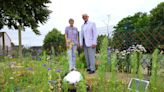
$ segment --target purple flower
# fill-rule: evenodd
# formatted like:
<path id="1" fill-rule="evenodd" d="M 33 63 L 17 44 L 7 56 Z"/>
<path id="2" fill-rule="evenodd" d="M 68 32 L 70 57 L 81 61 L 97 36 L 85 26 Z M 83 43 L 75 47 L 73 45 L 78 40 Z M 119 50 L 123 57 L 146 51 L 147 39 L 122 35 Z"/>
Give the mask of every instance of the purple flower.
<path id="1" fill-rule="evenodd" d="M 44 64 L 41 66 L 45 67 L 48 65 Z"/>
<path id="2" fill-rule="evenodd" d="M 51 80 L 48 80 L 48 84 L 52 83 L 51 82 Z"/>
<path id="3" fill-rule="evenodd" d="M 57 72 L 61 72 L 61 70 L 59 69 L 57 70 L 55 71 Z"/>
<path id="4" fill-rule="evenodd" d="M 49 68 L 48 67 L 48 71 L 53 69 Z"/>
<path id="5" fill-rule="evenodd" d="M 26 69 L 32 71 L 33 70 L 30 66 L 29 68 Z"/>

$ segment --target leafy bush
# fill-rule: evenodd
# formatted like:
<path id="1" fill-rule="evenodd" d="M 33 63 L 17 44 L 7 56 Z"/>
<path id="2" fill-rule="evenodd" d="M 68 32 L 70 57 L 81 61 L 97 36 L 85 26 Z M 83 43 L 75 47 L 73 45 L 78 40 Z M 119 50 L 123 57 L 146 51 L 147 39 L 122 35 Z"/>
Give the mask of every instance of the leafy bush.
<path id="1" fill-rule="evenodd" d="M 43 47 L 47 52 L 49 54 L 55 53 L 53 54 L 58 55 L 65 51 L 66 51 L 65 38 L 63 34 L 60 34 L 62 33 L 57 30 L 57 29 L 53 28 L 55 29 L 51 29 L 53 30 L 49 32 L 45 37 Z M 53 51 L 54 49 L 54 53 Z"/>

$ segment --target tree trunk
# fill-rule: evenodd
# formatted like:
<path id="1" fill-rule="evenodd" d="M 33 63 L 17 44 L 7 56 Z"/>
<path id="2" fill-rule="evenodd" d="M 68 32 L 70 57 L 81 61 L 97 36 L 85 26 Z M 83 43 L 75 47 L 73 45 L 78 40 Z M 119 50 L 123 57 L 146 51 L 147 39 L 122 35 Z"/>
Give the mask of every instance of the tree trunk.
<path id="1" fill-rule="evenodd" d="M 22 58 L 22 36 L 21 38 L 22 34 L 21 36 L 22 26 L 19 26 L 18 31 L 19 44 L 19 50 L 18 48 L 19 52 L 19 55 L 18 53 L 19 58 Z"/>

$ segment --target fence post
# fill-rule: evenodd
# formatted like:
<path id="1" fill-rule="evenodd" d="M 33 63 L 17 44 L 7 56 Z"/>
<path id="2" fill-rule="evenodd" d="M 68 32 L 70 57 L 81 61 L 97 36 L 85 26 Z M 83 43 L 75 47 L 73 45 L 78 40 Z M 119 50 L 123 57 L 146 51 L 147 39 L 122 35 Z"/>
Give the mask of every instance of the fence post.
<path id="1" fill-rule="evenodd" d="M 4 57 L 5 53 L 5 35 L 4 34 L 6 33 L 2 32 L 2 48 L 3 54 L 2 54 Z"/>
<path id="2" fill-rule="evenodd" d="M 108 62 L 106 63 L 110 64 L 110 61 L 111 49 L 109 46 L 107 50 L 108 52 Z"/>

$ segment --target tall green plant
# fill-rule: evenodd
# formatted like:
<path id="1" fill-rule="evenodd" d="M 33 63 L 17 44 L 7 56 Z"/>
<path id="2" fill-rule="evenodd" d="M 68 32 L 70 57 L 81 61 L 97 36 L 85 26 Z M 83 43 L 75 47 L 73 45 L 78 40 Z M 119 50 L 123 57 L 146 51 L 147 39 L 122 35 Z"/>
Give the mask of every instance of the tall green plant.
<path id="1" fill-rule="evenodd" d="M 108 44 L 108 37 L 107 36 L 105 37 L 104 38 L 101 44 L 100 50 L 100 54 L 99 59 L 103 65 L 104 64 L 107 63 L 108 56 L 107 52 Z"/>
<path id="2" fill-rule="evenodd" d="M 117 79 L 116 76 L 117 78 L 116 74 L 116 70 L 117 60 L 118 62 L 117 58 L 117 54 L 116 53 L 112 53 L 111 56 L 111 66 L 110 64 L 111 68 L 111 75 L 109 80 L 109 84 L 110 88 L 109 86 L 109 92 L 115 92 L 113 91 L 117 88 L 115 86 L 116 84 Z"/>
<path id="3" fill-rule="evenodd" d="M 106 85 L 101 85 L 104 84 L 105 84 L 106 80 L 106 68 L 108 67 L 106 67 L 108 56 L 107 52 L 108 44 L 108 37 L 107 36 L 103 37 L 103 39 L 100 46 L 101 46 L 100 49 L 100 53 L 99 51 L 100 55 L 98 58 L 99 62 L 101 63 L 98 67 L 98 72 L 97 70 L 98 74 L 98 80 L 97 78 L 99 87 L 98 90 L 99 92 L 103 90 L 104 90 Z"/>
<path id="4" fill-rule="evenodd" d="M 151 92 L 156 92 L 157 90 L 157 74 L 158 64 L 157 66 L 158 62 L 158 58 L 159 50 L 157 49 L 156 48 L 152 55 L 152 71 L 151 82 L 150 80 L 151 84 L 151 85 L 153 89 L 152 88 L 153 91 Z"/>

